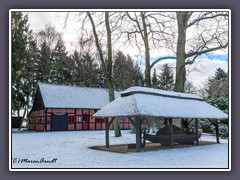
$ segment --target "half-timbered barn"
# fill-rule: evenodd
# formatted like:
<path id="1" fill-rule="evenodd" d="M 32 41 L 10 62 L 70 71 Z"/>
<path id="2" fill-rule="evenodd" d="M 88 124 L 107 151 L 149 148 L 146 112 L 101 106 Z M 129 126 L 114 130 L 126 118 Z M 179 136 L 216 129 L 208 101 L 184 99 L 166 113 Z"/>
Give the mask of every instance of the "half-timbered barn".
<path id="1" fill-rule="evenodd" d="M 107 89 L 99 88 L 92 88 L 72 86 L 39 83 L 37 88 L 35 97 L 33 105 L 31 110 L 28 116 L 28 130 L 47 131 L 56 131 L 79 130 L 98 130 L 105 129 L 105 119 L 103 118 L 95 117 L 91 116 L 104 106 L 109 103 L 109 95 Z M 128 129 L 132 127 L 127 118 L 120 118 L 120 129 Z M 115 90 L 115 96 L 116 98 L 120 96 L 119 92 Z M 110 128 L 113 129 L 112 125 Z"/>

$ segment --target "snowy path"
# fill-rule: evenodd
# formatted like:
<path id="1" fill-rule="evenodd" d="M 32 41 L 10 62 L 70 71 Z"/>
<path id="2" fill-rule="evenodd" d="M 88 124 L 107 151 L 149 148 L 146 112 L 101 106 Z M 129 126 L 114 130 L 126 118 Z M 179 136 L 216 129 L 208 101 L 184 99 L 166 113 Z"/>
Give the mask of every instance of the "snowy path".
<path id="1" fill-rule="evenodd" d="M 228 140 L 220 140 L 221 144 L 217 144 L 201 146 L 195 146 L 188 148 L 165 149 L 165 150 L 143 152 L 139 153 L 131 153 L 123 154 L 111 152 L 107 152 L 89 149 L 90 146 L 104 145 L 105 141 L 105 135 L 104 131 L 71 131 L 67 132 L 39 132 L 17 133 L 12 133 L 12 167 L 15 168 L 228 168 Z M 129 133 L 131 132 L 126 130 L 122 132 L 123 137 L 115 138 L 113 135 L 113 131 L 110 131 L 110 145 L 117 144 L 135 143 L 135 135 Z M 200 140 L 215 141 L 215 136 L 203 135 Z M 49 161 L 54 161 L 51 163 L 36 163 L 42 159 Z M 36 161 L 32 163 L 26 161 L 26 159 L 29 161 Z"/>

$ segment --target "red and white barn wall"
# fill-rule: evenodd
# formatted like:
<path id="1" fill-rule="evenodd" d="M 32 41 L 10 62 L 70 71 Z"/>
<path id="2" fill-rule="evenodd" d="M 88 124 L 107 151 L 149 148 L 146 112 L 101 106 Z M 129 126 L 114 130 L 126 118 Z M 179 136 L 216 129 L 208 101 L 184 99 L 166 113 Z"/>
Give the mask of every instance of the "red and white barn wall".
<path id="1" fill-rule="evenodd" d="M 105 129 L 105 123 L 103 118 L 97 118 L 93 117 L 93 115 L 96 111 L 97 110 L 89 109 L 59 109 L 50 108 L 43 110 L 33 111 L 29 114 L 28 119 L 28 129 L 30 130 L 43 131 L 50 131 L 52 130 L 51 125 L 52 127 L 52 114 L 67 114 L 67 130 L 98 130 Z M 123 129 L 130 129 L 132 126 L 128 119 L 126 118 L 121 118 L 119 119 L 120 123 L 120 128 Z M 113 129 L 113 126 L 111 124 L 110 129 Z M 46 118 L 46 122 L 45 124 L 45 120 Z"/>

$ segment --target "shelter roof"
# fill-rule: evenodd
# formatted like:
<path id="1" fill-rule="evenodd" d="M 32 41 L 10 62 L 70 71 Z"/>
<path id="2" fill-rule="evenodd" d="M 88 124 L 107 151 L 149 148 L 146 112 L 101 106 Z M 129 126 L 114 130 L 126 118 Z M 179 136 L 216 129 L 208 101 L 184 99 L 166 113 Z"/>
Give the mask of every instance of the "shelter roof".
<path id="1" fill-rule="evenodd" d="M 121 93 L 121 96 L 105 106 L 100 110 L 93 115 L 96 117 L 151 117 L 186 118 L 213 119 L 227 119 L 228 115 L 211 105 L 205 102 L 202 98 L 192 94 L 186 93 L 180 93 L 143 87 L 131 87 Z"/>

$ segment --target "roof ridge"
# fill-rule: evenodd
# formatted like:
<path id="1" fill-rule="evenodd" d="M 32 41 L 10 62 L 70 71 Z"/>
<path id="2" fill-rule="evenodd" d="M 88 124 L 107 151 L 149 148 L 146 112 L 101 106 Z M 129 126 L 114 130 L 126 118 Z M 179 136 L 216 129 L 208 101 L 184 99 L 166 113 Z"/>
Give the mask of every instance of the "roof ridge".
<path id="1" fill-rule="evenodd" d="M 99 89 L 108 91 L 108 89 L 107 88 L 93 87 L 83 87 L 75 85 L 71 85 L 57 84 L 46 83 L 38 82 L 39 86 L 41 83 L 42 85 L 55 86 L 69 87 L 74 88 L 80 88 L 84 89 L 82 88 L 91 89 Z"/>
<path id="2" fill-rule="evenodd" d="M 124 93 L 121 94 L 121 97 L 124 97 L 136 94 L 152 95 L 157 96 L 167 97 L 172 98 L 187 99 L 195 100 L 204 101 L 202 98 L 195 96 L 197 97 L 185 97 L 178 95 L 168 95 L 155 92 L 149 92 L 138 90 L 140 91 L 135 91 Z"/>

